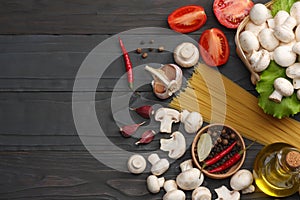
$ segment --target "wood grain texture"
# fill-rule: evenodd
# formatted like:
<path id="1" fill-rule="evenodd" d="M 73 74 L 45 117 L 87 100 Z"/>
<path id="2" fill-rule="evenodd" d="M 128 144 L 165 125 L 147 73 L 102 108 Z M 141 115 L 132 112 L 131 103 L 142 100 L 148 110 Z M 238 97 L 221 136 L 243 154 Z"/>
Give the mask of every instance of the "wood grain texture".
<path id="1" fill-rule="evenodd" d="M 226 29 L 217 22 L 212 10 L 212 1 L 188 0 L 184 1 L 164 0 L 114 0 L 0 0 L 0 122 L 0 199 L 37 200 L 70 199 L 75 200 L 92 200 L 96 199 L 107 200 L 156 200 L 161 199 L 164 194 L 162 189 L 159 194 L 151 194 L 147 191 L 145 181 L 149 173 L 134 175 L 114 169 L 97 159 L 87 149 L 100 146 L 96 143 L 84 145 L 75 126 L 71 104 L 94 103 L 84 95 L 72 102 L 73 86 L 77 72 L 86 57 L 97 45 L 121 32 L 140 27 L 153 27 L 168 28 L 167 17 L 170 12 L 181 6 L 191 4 L 203 5 L 208 16 L 208 21 L 202 29 L 188 35 L 197 42 L 204 29 L 215 27 L 220 28 L 227 35 L 231 50 L 229 62 L 220 68 L 220 72 L 254 95 L 257 95 L 254 86 L 250 84 L 249 73 L 235 53 L 234 35 L 236 30 Z M 114 119 L 115 114 L 111 110 L 111 96 L 117 80 L 125 73 L 121 53 L 117 52 L 119 56 L 105 72 L 98 85 L 95 95 L 95 106 L 88 107 L 89 111 L 95 109 L 99 123 L 103 127 L 105 135 L 87 135 L 95 140 L 107 139 L 112 143 L 102 145 L 100 153 L 107 159 L 120 160 L 122 154 L 115 150 L 109 151 L 111 144 L 129 152 L 138 153 L 150 153 L 159 149 L 159 139 L 167 136 L 160 133 L 151 144 L 142 146 L 133 145 L 137 138 L 124 138 L 120 136 L 119 125 Z M 152 95 L 150 84 L 137 89 L 142 95 L 133 94 L 128 104 L 137 106 L 146 103 L 159 103 L 158 99 Z M 134 65 L 152 62 L 174 62 L 169 51 L 159 54 L 150 54 L 147 59 L 141 59 L 140 55 L 130 52 Z M 180 171 L 179 163 L 190 158 L 190 148 L 183 157 L 172 163 L 170 168 L 164 176 L 168 179 L 174 179 Z M 243 168 L 251 169 L 257 152 L 263 147 L 259 143 L 249 149 Z M 204 183 L 213 192 L 213 199 L 218 198 L 213 189 L 222 185 L 228 185 L 228 179 L 217 181 L 207 178 Z M 249 195 L 242 195 L 242 199 L 257 200 L 273 199 L 258 191 Z M 129 90 L 126 86 L 118 88 L 117 96 L 121 96 Z M 129 116 L 136 122 L 143 120 L 133 112 Z M 90 93 L 92 88 L 86 87 L 79 91 Z M 121 168 L 126 169 L 126 162 L 117 162 Z M 295 194 L 287 200 L 300 199 Z M 187 191 L 187 199 L 191 199 L 191 191 Z M 159 123 L 148 123 L 157 128 Z M 117 111 L 129 108 L 123 105 Z M 85 131 L 95 131 L 92 126 Z M 191 75 L 191 71 L 186 71 L 185 76 Z M 107 54 L 116 53 L 107 50 Z M 252 142 L 246 139 L 246 145 Z M 253 2 L 267 2 L 267 0 L 257 1 Z M 151 33 L 144 32 L 145 37 Z M 90 80 L 96 77 L 86 77 Z M 142 133 L 143 128 L 137 135 Z"/>

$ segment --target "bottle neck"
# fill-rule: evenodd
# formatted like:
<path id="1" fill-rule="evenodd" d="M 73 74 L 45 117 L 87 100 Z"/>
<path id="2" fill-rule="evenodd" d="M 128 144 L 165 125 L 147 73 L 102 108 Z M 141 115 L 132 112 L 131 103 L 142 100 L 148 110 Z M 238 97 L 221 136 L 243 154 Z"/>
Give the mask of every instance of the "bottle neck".
<path id="1" fill-rule="evenodd" d="M 278 152 L 277 156 L 277 160 L 276 165 L 277 165 L 277 169 L 283 173 L 287 173 L 293 175 L 295 174 L 296 175 L 300 173 L 300 152 L 298 149 L 289 147 L 286 147 L 284 148 Z"/>

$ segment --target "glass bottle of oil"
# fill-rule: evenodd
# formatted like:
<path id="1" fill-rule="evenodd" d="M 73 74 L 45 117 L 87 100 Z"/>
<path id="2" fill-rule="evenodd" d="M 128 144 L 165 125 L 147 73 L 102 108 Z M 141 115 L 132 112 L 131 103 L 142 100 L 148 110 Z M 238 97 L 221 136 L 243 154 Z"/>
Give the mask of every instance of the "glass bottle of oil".
<path id="1" fill-rule="evenodd" d="M 257 155 L 254 165 L 253 175 L 254 175 L 255 182 L 259 189 L 268 195 L 275 197 L 284 197 L 289 196 L 295 193 L 299 190 L 300 182 L 300 150 L 293 147 L 287 144 L 283 143 L 274 143 L 263 148 Z"/>

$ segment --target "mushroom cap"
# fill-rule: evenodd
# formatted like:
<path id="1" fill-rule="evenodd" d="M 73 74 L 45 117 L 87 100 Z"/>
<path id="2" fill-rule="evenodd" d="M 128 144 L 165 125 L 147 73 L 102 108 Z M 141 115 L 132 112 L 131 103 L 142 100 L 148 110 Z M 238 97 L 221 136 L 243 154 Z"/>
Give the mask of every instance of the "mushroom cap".
<path id="1" fill-rule="evenodd" d="M 165 181 L 163 186 L 166 192 L 172 191 L 173 190 L 177 190 L 178 188 L 175 180 L 168 180 L 166 181 Z"/>
<path id="2" fill-rule="evenodd" d="M 158 176 L 162 174 L 168 170 L 170 165 L 168 160 L 164 158 L 162 159 L 161 159 L 153 165 L 152 164 L 151 170 L 152 174 L 156 175 L 157 176 Z"/>
<path id="3" fill-rule="evenodd" d="M 143 173 L 145 169 L 147 164 L 146 165 L 146 161 L 145 159 L 142 155 L 136 154 L 132 155 L 128 160 L 127 165 L 129 171 L 134 174 L 138 174 Z"/>
<path id="4" fill-rule="evenodd" d="M 173 190 L 168 192 L 163 196 L 163 200 L 185 200 L 186 196 L 184 192 L 181 190 Z"/>
<path id="5" fill-rule="evenodd" d="M 253 177 L 251 172 L 250 171 L 245 169 L 241 169 L 232 176 L 230 180 L 230 185 L 233 190 L 239 191 L 247 188 L 251 185 L 253 181 Z"/>
<path id="6" fill-rule="evenodd" d="M 278 78 L 276 78 L 274 82 L 274 86 L 275 90 L 276 90 L 283 96 L 288 97 L 286 96 L 291 96 L 293 94 L 294 90 L 292 83 L 288 80 L 284 78 L 280 77 Z"/>
<path id="7" fill-rule="evenodd" d="M 286 74 L 289 78 L 293 79 L 296 78 L 300 78 L 300 63 L 294 63 L 293 65 L 289 66 L 286 70 Z"/>
<path id="8" fill-rule="evenodd" d="M 265 22 L 266 22 L 266 20 L 272 17 L 270 11 L 264 4 L 258 3 L 254 5 L 250 11 L 249 15 L 251 20 L 254 24 L 259 25 Z"/>
<path id="9" fill-rule="evenodd" d="M 147 177 L 147 186 L 148 190 L 152 193 L 158 193 L 163 184 L 164 184 L 165 180 L 163 177 L 159 178 L 154 175 L 151 175 Z"/>
<path id="10" fill-rule="evenodd" d="M 300 25 L 298 25 L 295 30 L 295 38 L 297 42 L 300 42 Z"/>
<path id="11" fill-rule="evenodd" d="M 249 31 L 244 31 L 240 33 L 239 40 L 241 47 L 245 52 L 250 53 L 253 51 L 257 51 L 259 48 L 260 47 L 258 39 L 254 34 L 253 32 Z"/>
<path id="12" fill-rule="evenodd" d="M 254 53 L 250 56 L 249 61 L 253 70 L 256 72 L 261 72 L 266 69 L 269 65 L 271 58 L 270 54 L 267 50 L 263 49 L 260 50 L 256 52 L 252 52 Z"/>
<path id="13" fill-rule="evenodd" d="M 258 35 L 258 39 L 260 43 L 263 48 L 269 51 L 273 51 L 279 44 L 279 40 L 275 37 L 273 33 L 274 31 L 272 29 L 268 28 L 261 30 L 259 34 Z"/>
<path id="14" fill-rule="evenodd" d="M 280 27 L 275 27 L 274 30 L 274 36 L 279 40 L 285 43 L 289 43 L 290 42 L 295 38 L 295 34 L 294 34 L 293 30 L 289 29 L 284 26 L 278 26 Z"/>
<path id="15" fill-rule="evenodd" d="M 295 54 L 292 50 L 292 47 L 288 46 L 279 46 L 274 50 L 273 57 L 275 62 L 279 65 L 283 67 L 287 67 L 291 65 L 296 62 L 297 57 L 296 52 Z"/>
<path id="16" fill-rule="evenodd" d="M 197 188 L 192 192 L 192 200 L 211 200 L 212 195 L 209 189 L 205 187 L 202 186 Z"/>
<path id="17" fill-rule="evenodd" d="M 179 174 L 176 178 L 176 182 L 179 188 L 183 189 L 184 190 L 192 190 L 198 187 L 202 184 L 204 180 L 204 176 L 203 173 L 201 173 L 199 169 L 193 168 L 188 170 L 187 170 Z"/>
<path id="18" fill-rule="evenodd" d="M 169 152 L 168 156 L 173 159 L 177 159 L 183 156 L 186 151 L 186 142 L 185 138 L 181 132 L 177 131 L 173 133 L 172 133 L 170 137 L 171 137 L 170 139 L 166 139 L 164 138 L 160 139 L 160 149 L 164 151 L 168 151 Z"/>
<path id="19" fill-rule="evenodd" d="M 189 42 L 184 42 L 177 46 L 174 51 L 174 59 L 177 64 L 182 67 L 187 68 L 194 66 L 198 62 L 199 58 L 199 51 L 197 47 L 193 44 Z"/>
<path id="20" fill-rule="evenodd" d="M 281 11 L 278 11 L 274 17 L 275 25 L 276 26 L 281 26 L 289 16 L 290 16 L 288 12 L 284 10 L 279 10 Z"/>
<path id="21" fill-rule="evenodd" d="M 267 23 L 263 23 L 260 25 L 258 25 L 254 24 L 250 19 L 249 21 L 245 26 L 245 31 L 249 31 L 253 33 L 255 34 L 253 35 L 257 36 L 261 30 L 262 31 L 264 28 L 265 30 L 268 26 Z"/>
<path id="22" fill-rule="evenodd" d="M 296 19 L 298 25 L 299 23 L 300 25 L 300 1 L 299 3 L 298 1 L 294 3 L 290 9 L 290 15 Z"/>
<path id="23" fill-rule="evenodd" d="M 183 122 L 184 124 L 184 128 L 187 133 L 194 133 L 198 131 L 196 130 L 199 130 L 203 123 L 203 119 L 201 114 L 197 112 L 192 112 L 188 114 L 188 115 Z"/>

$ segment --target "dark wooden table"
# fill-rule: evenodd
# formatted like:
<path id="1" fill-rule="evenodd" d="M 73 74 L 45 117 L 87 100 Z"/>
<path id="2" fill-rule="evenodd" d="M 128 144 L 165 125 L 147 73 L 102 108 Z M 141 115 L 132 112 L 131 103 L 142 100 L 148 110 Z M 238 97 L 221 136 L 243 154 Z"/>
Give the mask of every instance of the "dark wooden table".
<path id="1" fill-rule="evenodd" d="M 134 175 L 126 172 L 123 152 L 138 153 L 147 153 L 159 150 L 159 137 L 150 144 L 143 146 L 134 146 L 135 138 L 124 139 L 118 132 L 120 122 L 116 120 L 117 112 L 126 108 L 112 109 L 111 99 L 125 96 L 131 94 L 126 85 L 122 87 L 115 87 L 124 73 L 123 62 L 120 51 L 109 52 L 118 45 L 115 35 L 135 37 L 133 29 L 140 28 L 136 37 L 137 46 L 143 39 L 146 44 L 153 37 L 154 45 L 164 45 L 163 41 L 158 43 L 152 32 L 145 32 L 145 27 L 169 28 L 166 20 L 169 13 L 180 6 L 191 4 L 203 5 L 209 19 L 203 28 L 186 36 L 197 41 L 205 29 L 216 27 L 224 31 L 229 40 L 231 51 L 229 63 L 219 68 L 220 72 L 256 96 L 255 90 L 249 79 L 249 73 L 235 53 L 234 35 L 235 31 L 224 28 L 216 20 L 212 11 L 212 1 L 196 0 L 177 1 L 169 0 L 162 1 L 158 0 L 147 1 L 143 0 L 50 0 L 14 0 L 8 1 L 0 0 L 0 92 L 0 199 L 121 199 L 161 199 L 164 193 L 162 189 L 159 194 L 152 195 L 146 190 L 145 180 L 149 173 Z M 96 61 L 98 69 L 106 68 L 101 76 L 75 76 L 90 53 L 95 51 L 95 47 L 108 41 L 112 48 L 100 49 L 99 59 L 112 54 L 118 56 L 108 65 L 101 65 L 101 60 Z M 96 130 L 93 126 L 78 130 L 72 109 L 80 104 L 89 105 L 79 112 L 86 116 L 86 123 L 91 123 L 89 115 L 96 113 L 99 124 L 103 130 L 103 134 L 95 135 Z M 162 63 L 173 62 L 170 51 L 159 54 L 149 52 L 149 57 L 145 59 L 130 51 L 134 66 L 149 63 Z M 132 94 L 129 99 L 129 105 L 140 105 L 146 103 L 160 103 L 152 94 L 149 83 L 138 88 L 139 94 Z M 171 167 L 165 175 L 166 179 L 174 179 L 179 172 L 179 163 L 191 157 L 189 148 L 183 158 L 171 163 Z M 243 168 L 251 169 L 257 152 L 263 147 L 259 144 L 255 144 L 248 153 Z M 218 181 L 206 178 L 204 184 L 212 190 L 214 200 L 217 196 L 213 189 L 229 183 L 228 179 Z M 258 191 L 253 194 L 242 195 L 242 199 L 273 199 Z M 73 89 L 75 80 L 87 81 L 86 87 Z M 137 122 L 142 119 L 131 113 L 132 119 Z M 299 195 L 295 195 L 287 199 L 299 199 Z M 97 83 L 96 88 L 90 87 L 89 83 Z M 187 199 L 191 199 L 191 192 L 186 192 Z M 251 144 L 250 140 L 245 139 L 247 144 Z M 89 98 L 92 92 L 94 99 Z M 119 149 L 111 148 L 112 144 Z M 87 137 L 90 143 L 85 143 Z M 264 0 L 255 2 L 268 2 Z"/>

